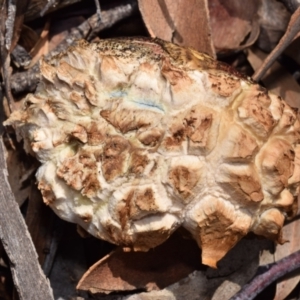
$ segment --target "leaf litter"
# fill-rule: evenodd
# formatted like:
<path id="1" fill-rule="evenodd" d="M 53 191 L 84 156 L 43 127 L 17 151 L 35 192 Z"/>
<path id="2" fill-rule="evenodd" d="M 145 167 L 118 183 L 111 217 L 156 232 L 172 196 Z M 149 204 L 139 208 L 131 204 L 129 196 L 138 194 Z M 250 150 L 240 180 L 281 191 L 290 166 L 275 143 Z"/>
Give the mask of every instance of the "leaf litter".
<path id="1" fill-rule="evenodd" d="M 90 290 L 96 287 L 87 280 L 91 278 L 102 285 L 96 289 L 113 292 L 122 291 L 119 296 L 98 295 L 99 299 L 108 299 L 114 297 L 133 300 L 142 299 L 202 299 L 228 299 L 253 277 L 261 265 L 274 262 L 298 250 L 299 218 L 288 222 L 283 230 L 289 242 L 275 248 L 274 254 L 269 242 L 251 236 L 245 239 L 224 258 L 224 266 L 215 271 L 200 265 L 196 252 L 187 246 L 192 240 L 182 240 L 178 258 L 168 257 L 168 267 L 160 269 L 167 261 L 160 262 L 160 258 L 146 257 L 155 253 L 138 253 L 135 258 L 133 253 L 123 253 L 120 248 L 109 253 L 111 247 L 108 247 L 100 241 L 96 241 L 97 245 L 102 245 L 101 256 L 93 253 L 93 261 L 84 261 L 85 270 L 95 262 L 95 266 L 82 277 L 79 286 L 85 284 L 84 290 Z M 194 1 L 192 6 L 183 1 L 178 1 L 177 5 L 172 5 L 173 1 L 146 1 L 138 0 L 140 14 L 137 18 L 142 18 L 145 23 L 144 36 L 158 37 L 214 55 L 233 64 L 237 52 L 244 52 L 247 58 L 247 63 L 256 71 L 268 55 L 259 49 L 272 51 L 286 30 L 290 14 L 284 6 L 276 1 L 268 1 L 269 7 L 265 10 L 266 1 L 255 1 L 247 3 L 248 10 L 240 6 L 240 1 Z M 291 106 L 299 108 L 299 86 L 296 75 L 283 64 L 276 62 L 261 80 L 265 87 L 283 97 Z M 30 22 L 18 24 L 17 29 L 28 26 L 37 36 L 33 37 L 29 30 L 23 30 L 19 40 L 29 53 L 36 44 L 33 62 L 38 61 L 40 55 L 47 55 L 49 49 L 44 45 L 52 41 L 44 33 L 38 45 L 36 37 L 41 34 L 41 20 L 50 19 L 50 25 L 55 22 L 55 10 L 42 19 L 34 12 L 30 17 Z M 22 187 L 18 184 L 12 185 L 13 191 L 22 207 L 29 196 L 30 184 L 31 169 L 22 170 L 17 176 L 12 174 L 19 172 L 16 167 L 11 167 L 11 173 L 16 183 L 20 182 Z M 286 299 L 299 282 L 299 273 L 296 272 L 292 277 L 288 276 L 278 283 L 274 299 Z M 82 19 L 95 12 L 92 1 L 85 5 L 74 4 L 68 7 Z M 280 12 L 278 24 L 269 25 L 271 12 Z M 50 231 L 50 245 L 53 227 L 40 223 L 44 228 L 44 232 Z M 138 292 L 139 289 L 146 290 L 142 294 L 122 295 L 124 291 Z M 85 271 L 81 264 L 76 275 L 79 279 Z M 90 243 L 91 236 L 81 241 L 83 248 Z M 167 243 L 165 256 L 175 246 Z M 131 256 L 131 267 L 126 266 L 126 255 Z M 105 33 L 105 37 L 114 36 L 114 28 Z M 117 271 L 126 274 L 113 277 L 116 267 L 109 266 L 117 266 Z M 68 35 L 64 32 L 55 44 L 52 48 Z M 123 24 L 133 22 L 134 17 L 122 20 Z M 135 29 L 131 27 L 127 35 L 135 36 Z M 162 272 L 158 275 L 150 268 L 154 266 Z M 14 68 L 13 74 L 23 71 L 22 67 Z M 287 56 L 299 51 L 291 51 L 292 44 L 287 51 Z M 143 267 L 135 277 L 130 276 L 139 270 L 134 266 Z M 74 291 L 68 290 L 70 296 L 75 296 L 76 292 L 73 284 Z M 37 205 L 37 210 L 42 216 L 46 214 Z M 33 216 L 27 215 L 28 222 L 32 224 Z M 86 13 L 84 6 L 91 6 L 90 12 Z M 11 155 L 11 160 L 16 160 L 20 155 Z M 8 279 L 8 275 L 1 275 L 2 281 Z M 21 97 L 15 96 L 16 106 Z M 101 1 L 104 10 L 107 1 Z M 14 164 L 16 166 L 22 166 L 22 161 Z M 37 246 L 42 252 L 45 246 Z M 55 272 L 63 269 L 61 264 Z M 124 270 L 118 270 L 118 266 L 123 266 Z M 18 40 L 16 33 L 13 43 Z M 39 240 L 39 232 L 34 239 Z M 190 262 L 195 259 L 195 266 Z M 7 285 L 0 288 L 7 290 Z M 117 7 L 121 2 L 115 1 Z M 133 277 L 138 281 L 132 283 Z M 143 260 L 143 264 L 139 263 L 139 259 Z M 20 147 L 15 150 L 20 153 Z M 55 257 L 51 263 L 55 264 Z M 17 178 L 26 178 L 23 181 Z M 176 269 L 175 273 L 169 270 Z M 185 258 L 189 258 L 189 264 Z M 85 294 L 85 298 L 91 297 Z M 54 291 L 56 286 L 54 281 Z"/>

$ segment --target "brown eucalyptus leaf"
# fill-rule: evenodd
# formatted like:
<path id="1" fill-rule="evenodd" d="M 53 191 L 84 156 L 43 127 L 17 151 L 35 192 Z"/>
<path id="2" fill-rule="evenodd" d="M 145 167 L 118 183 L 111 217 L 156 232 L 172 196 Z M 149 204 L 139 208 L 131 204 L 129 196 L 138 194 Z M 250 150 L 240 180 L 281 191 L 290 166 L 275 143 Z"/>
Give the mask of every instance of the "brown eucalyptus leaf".
<path id="1" fill-rule="evenodd" d="M 94 293 L 107 293 L 122 291 L 131 291 L 139 289 L 152 290 L 156 290 L 161 289 L 185 277 L 196 269 L 201 269 L 200 256 L 200 251 L 194 241 L 189 239 L 184 239 L 176 233 L 163 244 L 147 252 L 123 252 L 120 248 L 106 256 L 91 267 L 83 276 L 78 284 L 77 289 L 84 290 Z"/>
<path id="2" fill-rule="evenodd" d="M 259 32 L 259 28 L 257 25 L 257 12 L 259 5 L 259 0 L 250 1 L 230 0 L 210 0 L 209 3 L 210 21 L 212 32 L 212 37 L 213 43 L 217 51 L 233 50 L 240 49 L 242 45 L 247 46 L 254 43 L 258 36 Z M 249 34 L 249 40 L 246 39 Z"/>
<path id="3" fill-rule="evenodd" d="M 262 79 L 262 81 L 267 89 L 280 96 L 284 98 L 289 105 L 295 108 L 300 108 L 300 103 L 299 99 L 300 91 L 300 87 L 296 81 L 290 73 L 281 65 L 276 61 L 270 68 Z M 258 69 L 266 58 L 268 54 L 267 54 L 256 48 L 252 48 L 248 52 L 248 60 L 255 71 Z"/>
<path id="4" fill-rule="evenodd" d="M 220 300 L 229 299 L 244 285 L 253 277 L 257 270 L 261 252 L 268 252 L 270 241 L 262 239 L 255 239 L 255 242 L 251 239 L 243 239 L 240 243 L 227 254 L 218 270 L 213 270 L 209 268 L 203 271 L 195 271 L 187 276 L 187 277 L 171 285 L 162 290 L 136 294 L 121 299 L 124 300 L 177 300 L 198 300 L 203 299 Z"/>
<path id="5" fill-rule="evenodd" d="M 188 1 L 180 0 L 175 1 L 169 0 L 138 0 L 140 10 L 144 21 L 149 32 L 152 37 L 158 37 L 167 41 L 170 41 L 183 46 L 189 46 L 199 51 L 204 52 L 214 57 L 215 53 L 211 38 L 211 31 L 209 23 L 209 18 L 207 0 L 192 0 Z"/>
<path id="6" fill-rule="evenodd" d="M 295 220 L 287 224 L 283 228 L 283 236 L 289 241 L 281 245 L 277 245 L 275 253 L 275 260 L 278 261 L 287 256 L 299 250 L 300 250 L 300 219 L 295 219 Z M 286 276 L 277 283 L 276 294 L 274 300 L 278 300 L 285 299 L 292 291 L 300 281 L 300 275 L 298 269 L 297 272 L 293 272 L 293 273 Z M 300 203 L 300 196 L 298 196 L 298 207 Z"/>

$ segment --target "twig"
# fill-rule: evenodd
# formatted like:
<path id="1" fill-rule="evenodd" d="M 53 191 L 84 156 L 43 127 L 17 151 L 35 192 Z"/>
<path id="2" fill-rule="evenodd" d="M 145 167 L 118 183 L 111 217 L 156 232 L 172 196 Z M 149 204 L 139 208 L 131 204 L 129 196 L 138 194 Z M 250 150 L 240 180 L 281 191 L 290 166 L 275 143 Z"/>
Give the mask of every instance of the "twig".
<path id="1" fill-rule="evenodd" d="M 23 68 L 29 65 L 31 61 L 31 57 L 27 51 L 20 45 L 17 44 L 11 53 L 12 60 L 13 62 L 18 68 L 23 67 Z"/>
<path id="2" fill-rule="evenodd" d="M 100 22 L 101 19 L 101 9 L 100 5 L 99 0 L 94 0 L 95 1 L 96 11 L 97 14 Z"/>
<path id="3" fill-rule="evenodd" d="M 50 8 L 50 7 L 55 5 L 56 4 L 56 0 L 48 0 L 48 2 L 44 8 L 40 13 L 40 16 L 44 16 L 44 15 Z"/>
<path id="4" fill-rule="evenodd" d="M 101 11 L 101 20 L 99 23 L 99 17 L 97 13 L 92 16 L 76 28 L 72 29 L 68 37 L 52 51 L 47 55 L 45 59 L 47 60 L 64 51 L 71 45 L 75 43 L 77 40 L 89 37 L 91 37 L 91 33 L 93 35 L 105 29 L 109 28 L 118 22 L 134 14 L 138 9 L 136 0 L 126 0 L 128 1 L 123 1 L 121 5 L 115 8 L 105 11 Z M 38 65 L 36 65 L 27 71 L 14 74 L 11 78 L 11 82 L 12 92 L 16 94 L 26 91 L 33 91 L 38 83 L 39 77 L 39 69 Z"/>
<path id="5" fill-rule="evenodd" d="M 270 264 L 268 271 L 256 277 L 248 284 L 243 287 L 237 294 L 233 296 L 230 300 L 252 300 L 262 291 L 273 282 L 285 275 L 291 272 L 300 267 L 300 251 L 298 251 L 280 260 L 274 264 Z"/>
<path id="6" fill-rule="evenodd" d="M 4 248 L 9 258 L 12 275 L 20 300 L 42 300 L 53 300 L 52 291 L 48 281 L 43 273 L 39 264 L 36 252 L 29 233 L 27 229 L 22 215 L 12 193 L 7 177 L 7 173 L 2 136 L 0 136 L 0 221 L 0 238 Z"/>
<path id="7" fill-rule="evenodd" d="M 47 14 L 51 12 L 53 12 L 81 1 L 83 0 L 59 0 L 55 1 L 54 5 L 50 5 L 54 3 L 50 0 L 50 4 L 49 6 L 49 0 L 37 0 L 31 1 L 26 0 L 27 1 L 29 2 L 26 10 L 24 13 L 25 20 L 26 22 L 34 20 L 41 17 L 41 13 Z M 21 2 L 25 2 L 25 0 L 18 0 L 18 6 L 19 6 Z"/>
<path id="8" fill-rule="evenodd" d="M 259 81 L 263 76 L 268 69 L 274 62 L 278 57 L 287 47 L 293 40 L 297 34 L 300 30 L 300 6 L 291 17 L 289 24 L 285 33 L 277 45 L 266 59 L 260 68 L 256 71 L 252 77 L 254 81 Z"/>
<path id="9" fill-rule="evenodd" d="M 11 73 L 10 60 L 10 56 L 11 55 L 7 54 L 3 64 L 3 75 L 4 79 L 5 93 L 8 100 L 10 112 L 14 111 L 13 110 L 13 105 L 14 101 L 11 90 Z"/>
<path id="10" fill-rule="evenodd" d="M 9 2 L 3 1 L 1 11 L 1 15 L 3 16 L 1 25 L 0 36 L 0 50 L 1 54 L 0 58 L 2 67 L 2 75 L 4 83 L 6 96 L 9 102 L 10 111 L 12 111 L 12 107 L 14 100 L 11 91 L 11 84 L 10 77 L 11 79 L 10 56 L 10 49 L 12 40 L 14 24 L 16 11 L 16 5 L 15 0 L 7 0 Z M 7 16 L 6 20 L 4 25 L 4 21 L 6 14 Z M 7 3 L 8 7 L 5 7 Z"/>
<path id="11" fill-rule="evenodd" d="M 6 19 L 5 23 L 6 27 L 5 41 L 6 50 L 9 51 L 11 46 L 13 34 L 15 18 L 16 14 L 16 0 L 8 0 L 7 18 Z"/>
<path id="12" fill-rule="evenodd" d="M 20 72 L 12 75 L 11 80 L 11 87 L 13 94 L 17 94 L 21 93 L 25 91 L 30 92 L 34 91 L 38 82 L 39 78 L 39 67 L 40 66 L 36 65 L 32 67 L 32 68 L 25 72 Z"/>

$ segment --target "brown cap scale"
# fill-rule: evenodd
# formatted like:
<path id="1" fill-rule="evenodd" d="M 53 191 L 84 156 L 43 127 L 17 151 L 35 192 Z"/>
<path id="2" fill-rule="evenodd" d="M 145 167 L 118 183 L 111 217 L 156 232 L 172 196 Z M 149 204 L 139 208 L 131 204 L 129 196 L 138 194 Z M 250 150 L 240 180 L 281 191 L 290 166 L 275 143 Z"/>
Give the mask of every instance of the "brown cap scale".
<path id="1" fill-rule="evenodd" d="M 298 115 L 282 99 L 268 92 L 234 70 L 204 54 L 156 39 L 115 39 L 89 44 L 83 41 L 48 62 L 41 62 L 40 82 L 35 94 L 29 94 L 25 100 L 23 110 L 14 112 L 5 124 L 14 126 L 27 151 L 35 154 L 42 164 L 37 173 L 38 185 L 45 201 L 61 218 L 78 224 L 95 236 L 135 251 L 145 251 L 162 243 L 181 225 L 189 231 L 202 249 L 202 262 L 213 267 L 246 233 L 251 232 L 282 242 L 281 231 L 286 214 L 292 215 L 299 190 L 300 174 L 300 126 Z"/>

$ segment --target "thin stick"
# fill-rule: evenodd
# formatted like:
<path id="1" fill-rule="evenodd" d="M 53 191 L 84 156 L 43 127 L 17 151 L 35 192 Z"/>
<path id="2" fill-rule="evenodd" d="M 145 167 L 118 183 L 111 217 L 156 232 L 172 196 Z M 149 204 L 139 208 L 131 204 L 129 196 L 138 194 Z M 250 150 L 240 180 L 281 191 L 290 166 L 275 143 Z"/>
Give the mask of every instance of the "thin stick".
<path id="1" fill-rule="evenodd" d="M 40 16 L 41 16 L 43 17 L 46 12 L 52 7 L 50 6 L 54 6 L 56 4 L 56 0 L 48 0 L 48 2 L 42 11 L 40 12 Z"/>
<path id="2" fill-rule="evenodd" d="M 100 5 L 99 0 L 95 0 L 96 9 L 96 13 L 98 16 L 100 22 L 101 20 L 101 9 Z"/>
<path id="3" fill-rule="evenodd" d="M 8 0 L 7 19 L 6 17 L 5 26 L 6 27 L 5 42 L 6 50 L 9 51 L 10 49 L 13 35 L 14 27 L 16 12 L 16 0 Z"/>
<path id="4" fill-rule="evenodd" d="M 105 29 L 109 28 L 118 22 L 132 15 L 138 11 L 137 0 L 124 0 L 121 5 L 115 8 L 105 11 L 101 11 L 101 20 L 99 23 L 99 17 L 97 13 L 92 16 L 76 28 L 72 29 L 71 32 L 65 40 L 46 56 L 46 60 L 51 58 L 56 55 L 66 50 L 70 45 L 74 44 L 77 40 L 87 38 L 91 33 L 95 34 Z M 20 72 L 12 75 L 11 79 L 12 93 L 17 94 L 26 91 L 33 91 L 38 83 L 39 77 L 39 68 L 38 64 L 32 67 L 32 68 L 25 72 Z"/>
<path id="5" fill-rule="evenodd" d="M 8 0 L 7 5 L 7 9 L 5 6 L 7 1 L 3 1 L 2 6 L 1 12 L 3 16 L 7 15 L 6 21 L 4 25 L 4 17 L 1 24 L 0 37 L 0 48 L 1 56 L 0 58 L 2 66 L 2 75 L 4 83 L 5 89 L 5 93 L 9 103 L 9 108 L 11 112 L 14 101 L 11 91 L 11 84 L 10 77 L 11 79 L 10 56 L 10 49 L 12 40 L 16 11 L 16 4 L 15 0 Z"/>
<path id="6" fill-rule="evenodd" d="M 255 72 L 253 76 L 252 75 L 253 80 L 258 82 L 263 76 L 269 68 L 283 51 L 286 49 L 293 40 L 300 30 L 300 6 L 291 17 L 289 24 L 285 33 L 281 39 L 278 44 L 269 55 L 259 69 Z"/>
<path id="7" fill-rule="evenodd" d="M 19 296 L 20 300 L 42 300 L 53 300 L 52 291 L 48 281 L 42 271 L 38 261 L 37 254 L 26 226 L 18 205 L 13 196 L 7 177 L 7 173 L 2 136 L 0 136 L 0 238 L 4 248 L 9 258 L 12 275 L 15 286 Z"/>
<path id="8" fill-rule="evenodd" d="M 270 265 L 268 270 L 264 273 L 255 277 L 251 282 L 243 287 L 237 294 L 233 296 L 230 300 L 252 300 L 262 291 L 273 282 L 285 275 L 295 270 L 296 269 L 300 268 L 300 250 L 280 260 L 274 264 Z"/>

